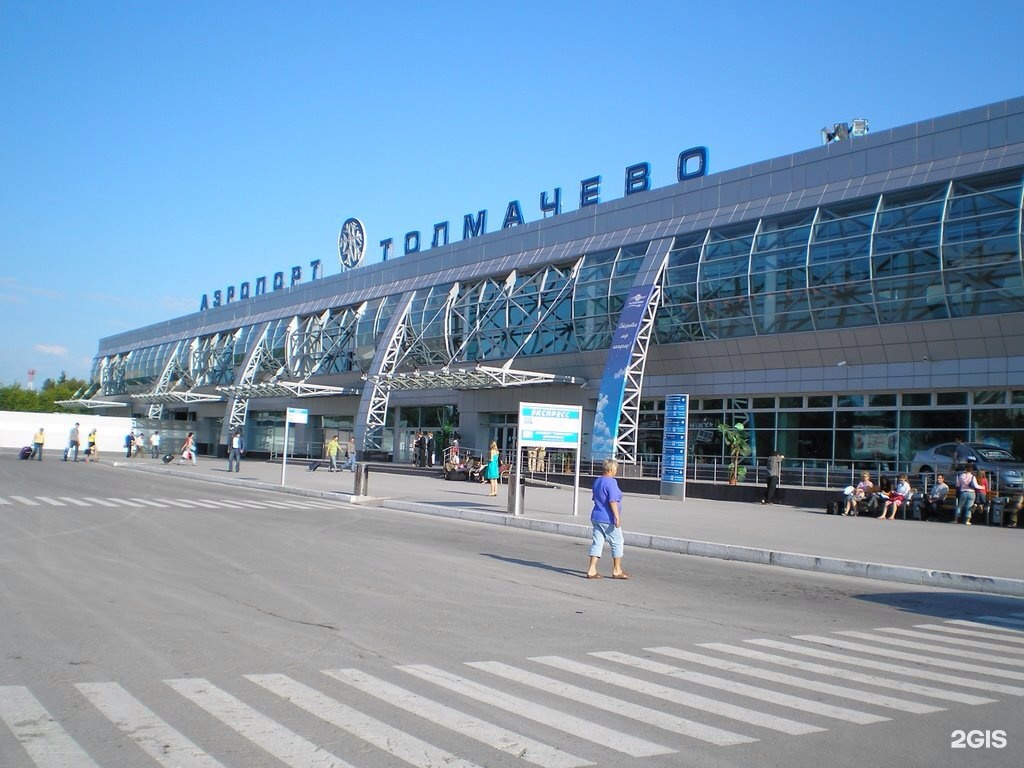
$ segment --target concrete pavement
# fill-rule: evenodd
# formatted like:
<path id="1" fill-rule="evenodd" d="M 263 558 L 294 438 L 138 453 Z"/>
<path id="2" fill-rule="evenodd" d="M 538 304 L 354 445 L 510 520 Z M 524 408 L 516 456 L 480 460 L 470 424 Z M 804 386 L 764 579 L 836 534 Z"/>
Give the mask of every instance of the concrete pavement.
<path id="1" fill-rule="evenodd" d="M 975 525 L 970 527 L 943 523 L 829 516 L 819 509 L 695 499 L 671 501 L 650 496 L 626 494 L 623 504 L 623 527 L 628 548 L 635 547 L 920 585 L 1024 597 L 1024 531 Z M 103 460 L 121 468 L 188 476 L 195 479 L 347 501 L 368 506 L 449 517 L 590 539 L 590 497 L 588 489 L 580 488 L 578 515 L 574 516 L 572 487 L 527 486 L 522 516 L 508 515 L 508 486 L 495 498 L 487 496 L 483 484 L 442 480 L 439 472 L 396 466 L 371 466 L 365 496 L 353 496 L 354 472 L 307 471 L 305 462 L 289 463 L 282 488 L 282 464 L 244 458 L 240 473 L 227 473 L 227 461 L 203 457 L 197 466 L 161 463 L 147 458 Z"/>

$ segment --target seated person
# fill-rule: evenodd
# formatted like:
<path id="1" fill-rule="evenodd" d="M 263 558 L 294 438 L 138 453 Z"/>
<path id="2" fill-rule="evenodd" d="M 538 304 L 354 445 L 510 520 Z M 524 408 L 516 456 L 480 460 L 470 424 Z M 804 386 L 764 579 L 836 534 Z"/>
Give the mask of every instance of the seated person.
<path id="1" fill-rule="evenodd" d="M 842 514 L 844 516 L 856 516 L 858 513 L 858 505 L 864 503 L 874 492 L 874 486 L 871 480 L 869 472 L 863 472 L 861 476 L 861 480 L 855 487 L 847 488 L 852 492 L 845 494 L 845 502 Z"/>
<path id="2" fill-rule="evenodd" d="M 894 519 L 896 512 L 904 502 L 913 493 L 906 474 L 900 474 L 895 486 L 888 494 L 882 509 L 882 513 L 878 519 Z"/>
<path id="3" fill-rule="evenodd" d="M 921 512 L 921 519 L 926 520 L 935 515 L 939 510 L 942 504 L 945 500 L 949 492 L 949 488 L 944 479 L 943 474 L 937 474 L 934 483 L 924 497 Z"/>

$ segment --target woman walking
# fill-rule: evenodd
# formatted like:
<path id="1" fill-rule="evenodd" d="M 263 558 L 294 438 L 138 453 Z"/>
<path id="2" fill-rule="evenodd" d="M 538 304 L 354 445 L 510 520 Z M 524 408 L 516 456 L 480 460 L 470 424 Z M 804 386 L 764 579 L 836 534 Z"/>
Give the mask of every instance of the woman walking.
<path id="1" fill-rule="evenodd" d="M 186 460 L 191 460 L 193 466 L 197 464 L 195 452 L 194 432 L 189 432 L 181 449 L 181 453 L 178 464 L 180 465 Z"/>
<path id="2" fill-rule="evenodd" d="M 485 476 L 490 484 L 490 491 L 487 496 L 498 496 L 498 483 L 500 475 L 499 462 L 499 452 L 496 441 L 490 442 L 489 459 L 485 472 Z"/>
<path id="3" fill-rule="evenodd" d="M 624 544 L 621 528 L 621 508 L 622 494 L 615 478 L 618 464 L 616 460 L 605 460 L 603 464 L 603 474 L 593 482 L 592 495 L 594 503 L 591 519 L 593 530 L 587 579 L 601 579 L 601 575 L 597 570 L 597 564 L 603 552 L 605 540 L 610 543 L 613 562 L 611 578 L 616 579 L 628 579 L 632 576 L 623 570 L 621 564 Z"/>

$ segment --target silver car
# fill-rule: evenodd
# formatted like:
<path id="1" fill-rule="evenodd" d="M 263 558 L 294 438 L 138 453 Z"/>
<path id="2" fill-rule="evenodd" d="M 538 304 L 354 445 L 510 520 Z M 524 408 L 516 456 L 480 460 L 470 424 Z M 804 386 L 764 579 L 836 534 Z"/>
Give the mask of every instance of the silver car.
<path id="1" fill-rule="evenodd" d="M 1016 490 L 1024 489 L 1024 462 L 1002 447 L 983 443 L 966 443 L 970 451 L 970 458 L 976 469 L 981 469 L 991 476 L 995 487 L 1001 490 L 1011 489 Z M 954 442 L 941 444 L 915 454 L 911 463 L 911 475 L 929 475 L 935 473 L 953 473 L 953 456 L 958 444 Z M 947 477 L 947 481 L 952 481 L 953 477 Z"/>

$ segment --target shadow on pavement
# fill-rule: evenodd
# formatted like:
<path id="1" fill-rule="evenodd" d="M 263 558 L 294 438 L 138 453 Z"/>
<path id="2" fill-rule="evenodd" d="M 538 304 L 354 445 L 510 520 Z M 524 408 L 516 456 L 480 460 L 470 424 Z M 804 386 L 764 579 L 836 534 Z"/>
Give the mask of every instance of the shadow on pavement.
<path id="1" fill-rule="evenodd" d="M 513 558 L 490 553 L 481 553 L 482 556 L 488 557 L 502 562 L 529 567 L 542 569 L 576 577 L 583 578 L 586 576 L 586 571 L 582 569 L 573 569 L 561 567 L 538 561 L 526 560 L 518 558 Z"/>
<path id="2" fill-rule="evenodd" d="M 950 619 L 967 619 L 997 626 L 1006 626 L 997 622 L 999 618 L 1024 620 L 1024 599 L 964 592 L 903 592 L 899 593 L 861 595 L 858 599 L 892 607 L 905 612 Z"/>

